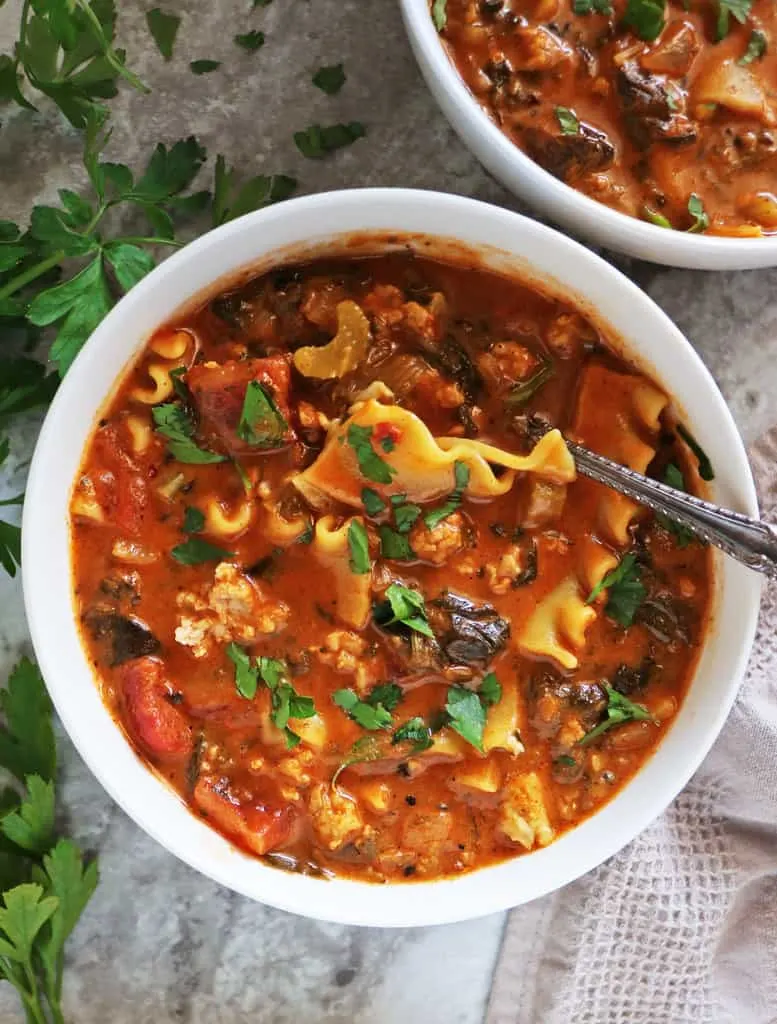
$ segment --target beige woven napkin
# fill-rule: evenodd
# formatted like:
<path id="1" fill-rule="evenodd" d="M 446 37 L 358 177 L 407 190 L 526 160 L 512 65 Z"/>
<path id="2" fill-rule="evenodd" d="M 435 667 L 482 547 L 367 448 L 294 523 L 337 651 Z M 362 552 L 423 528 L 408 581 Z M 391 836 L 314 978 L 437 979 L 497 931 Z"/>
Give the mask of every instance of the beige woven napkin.
<path id="1" fill-rule="evenodd" d="M 613 859 L 563 890 L 511 912 L 493 984 L 486 1024 L 774 1024 L 777 1020 L 777 587 L 769 585 L 765 590 L 756 642 L 744 686 L 721 736 L 693 780 L 660 819 Z M 777 523 L 777 428 L 760 440 L 750 453 L 764 517 Z"/>

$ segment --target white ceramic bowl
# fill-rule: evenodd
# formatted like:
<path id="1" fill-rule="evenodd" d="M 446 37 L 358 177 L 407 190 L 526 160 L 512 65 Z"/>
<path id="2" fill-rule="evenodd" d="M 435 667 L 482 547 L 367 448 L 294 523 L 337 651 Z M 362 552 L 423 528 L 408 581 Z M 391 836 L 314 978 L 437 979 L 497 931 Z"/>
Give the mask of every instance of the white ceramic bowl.
<path id="1" fill-rule="evenodd" d="M 546 171 L 514 145 L 488 116 L 467 87 L 450 59 L 430 17 L 429 0 L 400 0 L 404 21 L 413 51 L 426 81 L 446 117 L 468 147 L 499 181 L 546 216 L 570 231 L 613 250 L 665 265 L 710 270 L 743 270 L 777 265 L 777 235 L 759 239 L 730 238 L 696 235 L 664 229 L 616 211 L 570 187 Z"/>
<path id="2" fill-rule="evenodd" d="M 23 578 L 27 615 L 38 660 L 62 722 L 85 761 L 110 794 L 140 826 L 181 859 L 226 886 L 265 903 L 319 919 L 376 926 L 432 925 L 488 914 L 536 898 L 576 878 L 619 850 L 664 809 L 700 764 L 722 726 L 739 685 L 753 638 L 760 590 L 757 578 L 735 563 L 718 559 L 715 601 L 716 613 L 694 683 L 676 722 L 652 760 L 614 800 L 584 824 L 544 850 L 451 880 L 384 886 L 341 880 L 328 881 L 285 873 L 245 855 L 188 811 L 176 794 L 140 762 L 102 702 L 78 635 L 73 607 L 67 505 L 83 451 L 105 399 L 153 331 L 193 302 L 199 302 L 249 269 L 261 271 L 281 261 L 347 249 L 353 254 L 376 251 L 369 235 L 394 236 L 383 248 L 406 245 L 445 257 L 468 247 L 494 268 L 515 271 L 598 312 L 597 320 L 627 341 L 631 355 L 662 381 L 684 409 L 690 427 L 709 453 L 718 474 L 712 490 L 715 499 L 754 515 L 757 500 L 742 443 L 721 395 L 693 349 L 661 311 L 620 273 L 578 244 L 544 226 L 492 206 L 449 195 L 409 190 L 365 190 L 318 195 L 287 202 L 239 219 L 205 235 L 163 263 L 114 308 L 91 337 L 64 380 L 45 421 L 31 467 L 23 520 Z"/>

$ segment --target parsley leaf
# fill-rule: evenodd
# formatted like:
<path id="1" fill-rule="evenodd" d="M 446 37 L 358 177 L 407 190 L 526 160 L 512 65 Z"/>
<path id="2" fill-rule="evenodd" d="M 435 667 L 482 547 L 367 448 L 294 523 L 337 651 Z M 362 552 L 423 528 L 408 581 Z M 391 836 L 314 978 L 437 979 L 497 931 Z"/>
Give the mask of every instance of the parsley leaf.
<path id="1" fill-rule="evenodd" d="M 381 557 L 391 560 L 400 560 L 405 561 L 413 559 L 415 556 L 407 537 L 384 524 L 379 526 L 380 548 Z"/>
<path id="2" fill-rule="evenodd" d="M 167 62 L 172 58 L 174 44 L 181 21 L 179 16 L 165 13 L 158 7 L 146 12 L 146 21 L 150 32 L 160 52 Z"/>
<path id="3" fill-rule="evenodd" d="M 506 403 L 513 411 L 524 407 L 529 401 L 555 374 L 555 368 L 550 360 L 545 360 L 534 373 L 524 380 L 514 385 L 506 399 Z"/>
<path id="4" fill-rule="evenodd" d="M 478 694 L 472 691 L 459 686 L 451 686 L 448 691 L 445 709 L 449 717 L 449 725 L 466 741 L 483 753 L 483 735 L 486 722 L 486 711 Z"/>
<path id="5" fill-rule="evenodd" d="M 253 700 L 257 692 L 259 679 L 259 668 L 252 663 L 252 659 L 244 649 L 232 641 L 226 648 L 226 654 L 235 666 L 235 686 L 239 694 L 247 700 Z"/>
<path id="6" fill-rule="evenodd" d="M 394 504 L 393 507 L 394 520 L 397 530 L 401 535 L 410 531 L 422 512 L 421 507 L 415 504 L 405 502 L 400 504 Z"/>
<path id="7" fill-rule="evenodd" d="M 613 11 L 611 0 L 574 0 L 573 5 L 573 13 L 580 15 L 584 15 L 593 13 L 597 13 L 605 15 L 611 15 Z"/>
<path id="8" fill-rule="evenodd" d="M 321 67 L 312 77 L 313 84 L 328 95 L 333 95 L 339 92 L 346 80 L 346 76 L 344 72 L 343 63 Z"/>
<path id="9" fill-rule="evenodd" d="M 585 746 L 613 727 L 633 721 L 655 721 L 647 708 L 643 705 L 634 703 L 608 685 L 605 686 L 608 698 L 608 703 L 605 720 L 600 723 L 578 740 L 577 745 Z"/>
<path id="10" fill-rule="evenodd" d="M 717 30 L 716 34 L 718 42 L 725 38 L 730 28 L 730 18 L 732 17 L 741 24 L 745 24 L 752 8 L 753 0 L 717 0 L 718 4 Z"/>
<path id="11" fill-rule="evenodd" d="M 608 591 L 608 599 L 605 609 L 606 613 L 621 625 L 627 628 L 633 624 L 636 612 L 646 597 L 646 590 L 640 579 L 641 569 L 637 562 L 635 553 L 626 553 L 616 568 L 604 576 L 591 592 L 585 603 L 591 605 L 604 589 Z"/>
<path id="12" fill-rule="evenodd" d="M 350 556 L 349 565 L 351 572 L 358 575 L 367 575 L 371 570 L 371 565 L 367 532 L 362 522 L 352 517 L 347 533 Z"/>
<path id="13" fill-rule="evenodd" d="M 751 64 L 760 59 L 766 54 L 768 46 L 768 40 L 766 34 L 762 31 L 758 29 L 754 29 L 751 34 L 745 54 L 738 60 L 738 64 L 744 66 Z"/>
<path id="14" fill-rule="evenodd" d="M 364 487 L 361 492 L 361 499 L 367 515 L 374 518 L 381 514 L 387 508 L 386 504 L 377 492 L 373 488 Z"/>
<path id="15" fill-rule="evenodd" d="M 39 775 L 31 775 L 26 778 L 26 793 L 18 809 L 4 815 L 0 820 L 0 832 L 20 848 L 32 854 L 40 855 L 46 852 L 52 844 L 53 838 L 55 802 L 54 785 L 52 781 L 44 781 Z"/>
<path id="16" fill-rule="evenodd" d="M 243 34 L 239 34 L 234 37 L 234 42 L 239 46 L 248 52 L 255 52 L 261 48 L 265 42 L 265 36 L 263 32 L 257 30 L 253 30 Z"/>
<path id="17" fill-rule="evenodd" d="M 17 569 L 21 564 L 21 528 L 17 525 L 12 524 L 0 519 L 0 564 L 9 576 L 14 577 Z"/>
<path id="18" fill-rule="evenodd" d="M 401 701 L 403 697 L 403 689 L 395 683 L 386 683 L 375 686 L 371 691 L 367 699 L 370 704 L 374 706 L 380 704 L 385 707 L 388 711 L 393 711 Z"/>
<path id="19" fill-rule="evenodd" d="M 285 734 L 287 748 L 291 749 L 300 742 L 300 738 L 288 725 L 289 719 L 305 719 L 315 716 L 316 712 L 313 698 L 299 695 L 289 680 L 288 667 L 284 661 L 263 656 L 258 659 L 259 671 L 262 679 L 271 691 L 272 719 L 275 726 Z"/>
<path id="20" fill-rule="evenodd" d="M 51 704 L 39 668 L 24 656 L 11 672 L 6 689 L 0 691 L 0 707 L 6 722 L 5 726 L 0 725 L 0 765 L 12 772 L 18 780 L 24 781 L 27 776 L 36 775 L 47 781 L 55 779 L 56 765 L 56 747 L 51 721 Z"/>
<path id="21" fill-rule="evenodd" d="M 633 29 L 642 40 L 649 42 L 655 40 L 661 33 L 666 23 L 666 0 L 628 0 L 626 11 L 624 17 L 624 24 Z"/>
<path id="22" fill-rule="evenodd" d="M 555 106 L 555 114 L 563 135 L 575 135 L 579 133 L 580 127 L 579 120 L 574 112 L 568 108 L 561 106 Z"/>
<path id="23" fill-rule="evenodd" d="M 431 729 L 423 718 L 417 716 L 404 723 L 395 730 L 392 737 L 392 745 L 405 742 L 412 743 L 413 753 L 419 753 L 431 747 L 433 742 Z"/>
<path id="24" fill-rule="evenodd" d="M 685 548 L 697 538 L 691 529 L 686 526 L 675 521 L 662 513 L 656 513 L 656 519 L 662 527 L 675 537 L 678 547 Z M 663 479 L 664 483 L 678 490 L 687 491 L 683 474 L 675 463 L 670 462 L 666 467 Z"/>
<path id="25" fill-rule="evenodd" d="M 428 622 L 423 596 L 416 591 L 397 583 L 392 583 L 385 592 L 386 600 L 375 606 L 373 614 L 376 622 L 383 630 L 395 625 L 400 625 L 434 639 L 434 634 Z"/>
<path id="26" fill-rule="evenodd" d="M 217 226 L 238 217 L 276 202 L 284 200 L 293 194 L 297 186 L 296 179 L 285 175 L 257 176 L 248 180 L 241 186 L 237 187 L 235 183 L 235 170 L 227 168 L 225 158 L 220 153 L 216 159 L 212 213 L 213 225 Z"/>
<path id="27" fill-rule="evenodd" d="M 127 292 L 155 268 L 156 263 L 151 254 L 132 243 L 118 241 L 106 244 L 103 251 L 106 259 L 113 269 L 117 281 L 123 291 Z"/>
<path id="28" fill-rule="evenodd" d="M 347 437 L 347 442 L 354 452 L 356 456 L 360 472 L 365 478 L 381 484 L 390 484 L 393 476 L 396 475 L 396 469 L 388 464 L 374 449 L 371 440 L 374 428 L 370 426 L 365 427 L 352 423 L 348 426 Z"/>
<path id="29" fill-rule="evenodd" d="M 299 151 L 306 157 L 312 159 L 320 159 L 329 153 L 349 145 L 366 135 L 366 130 L 361 122 L 350 122 L 346 124 L 341 123 L 325 126 L 314 124 L 305 129 L 294 134 L 294 141 Z"/>
<path id="30" fill-rule="evenodd" d="M 478 691 L 481 699 L 487 708 L 496 704 L 501 700 L 502 694 L 502 688 L 494 672 L 489 672 L 484 676 Z"/>
<path id="31" fill-rule="evenodd" d="M 199 59 L 190 62 L 189 66 L 192 73 L 199 76 L 205 74 L 215 71 L 221 66 L 221 62 L 208 59 Z"/>
<path id="32" fill-rule="evenodd" d="M 698 233 L 703 232 L 708 228 L 710 223 L 708 214 L 706 212 L 700 197 L 694 193 L 691 196 L 688 202 L 688 211 L 694 220 L 693 225 L 688 229 L 690 233 Z"/>
<path id="33" fill-rule="evenodd" d="M 442 32 L 447 24 L 447 0 L 433 0 L 431 11 L 431 15 L 434 25 L 438 32 Z"/>
<path id="34" fill-rule="evenodd" d="M 178 563 L 188 566 L 196 565 L 211 561 L 218 561 L 232 557 L 234 553 L 212 544 L 198 537 L 190 537 L 188 540 L 172 548 L 171 555 Z"/>
<path id="35" fill-rule="evenodd" d="M 676 429 L 679 436 L 691 450 L 698 460 L 698 471 L 701 478 L 705 481 L 710 481 L 714 480 L 715 476 L 713 468 L 709 458 L 706 453 L 687 429 L 682 424 L 678 424 Z"/>
<path id="36" fill-rule="evenodd" d="M 449 498 L 440 508 L 429 512 L 424 515 L 424 522 L 428 529 L 432 529 L 458 509 L 461 504 L 463 493 L 469 483 L 470 475 L 470 470 L 466 463 L 456 460 L 454 464 L 454 489 Z"/>
<path id="37" fill-rule="evenodd" d="M 359 738 L 352 746 L 349 755 L 338 766 L 331 780 L 332 787 L 336 786 L 338 780 L 343 771 L 354 764 L 379 760 L 387 756 L 384 737 L 375 735 L 367 735 Z"/>
<path id="38" fill-rule="evenodd" d="M 50 350 L 50 358 L 56 365 L 61 375 L 65 374 L 85 342 L 113 305 L 104 272 L 101 257 L 97 257 L 72 278 L 63 283 L 38 294 L 29 306 L 27 316 L 31 323 L 41 327 L 61 321 L 57 336 Z"/>
<path id="39" fill-rule="evenodd" d="M 51 897 L 45 897 L 43 886 L 27 882 L 3 894 L 4 906 L 0 906 L 0 957 L 7 958 L 27 968 L 28 977 L 33 977 L 32 960 L 33 944 L 44 925 L 52 916 L 58 908 L 58 899 Z"/>
<path id="40" fill-rule="evenodd" d="M 202 449 L 191 439 L 194 433 L 194 423 L 184 407 L 177 403 L 165 403 L 152 408 L 152 415 L 157 431 L 168 439 L 168 450 L 177 461 L 186 464 L 204 464 L 219 463 L 226 460 L 225 456 Z"/>
<path id="41" fill-rule="evenodd" d="M 202 531 L 205 525 L 206 520 L 205 516 L 201 510 L 192 506 L 186 506 L 184 513 L 184 518 L 182 526 L 183 532 L 190 533 L 198 533 Z"/>
<path id="42" fill-rule="evenodd" d="M 656 226 L 668 229 L 673 229 L 673 226 L 667 217 L 647 206 L 642 209 L 643 218 Z"/>
<path id="43" fill-rule="evenodd" d="M 283 445 L 288 425 L 268 388 L 259 382 L 254 380 L 248 383 L 237 431 L 238 436 L 248 444 L 263 449 L 277 448 Z"/>
<path id="44" fill-rule="evenodd" d="M 361 727 L 368 731 L 375 731 L 388 728 L 392 725 L 392 718 L 390 710 L 377 700 L 373 702 L 371 698 L 363 702 L 352 689 L 347 688 L 334 691 L 333 700 L 336 705 L 345 711 L 347 715 Z"/>

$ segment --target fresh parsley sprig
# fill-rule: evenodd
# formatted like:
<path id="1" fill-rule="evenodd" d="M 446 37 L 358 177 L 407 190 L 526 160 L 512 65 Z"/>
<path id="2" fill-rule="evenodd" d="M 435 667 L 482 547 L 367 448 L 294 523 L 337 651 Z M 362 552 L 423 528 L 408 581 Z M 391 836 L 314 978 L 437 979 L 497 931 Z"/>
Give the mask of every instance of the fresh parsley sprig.
<path id="1" fill-rule="evenodd" d="M 96 862 L 86 864 L 80 850 L 70 839 L 55 839 L 55 790 L 56 752 L 51 705 L 37 667 L 24 657 L 13 670 L 6 689 L 0 695 L 0 705 L 7 725 L 0 727 L 0 766 L 12 774 L 24 787 L 19 796 L 15 790 L 5 789 L 0 822 L 2 838 L 2 880 L 5 887 L 0 905 L 0 977 L 16 988 L 29 1021 L 35 1024 L 63 1024 L 61 1001 L 64 947 L 99 881 Z"/>
<path id="2" fill-rule="evenodd" d="M 655 723 L 652 715 L 645 706 L 633 702 L 608 685 L 604 688 L 606 689 L 608 700 L 605 719 L 583 736 L 578 742 L 577 746 L 586 746 L 604 733 L 617 726 L 634 721 L 649 721 Z"/>
<path id="3" fill-rule="evenodd" d="M 91 117 L 105 114 L 105 108 L 99 101 L 116 96 L 118 80 L 123 80 L 142 93 L 150 90 L 126 65 L 124 50 L 114 48 L 116 16 L 114 0 L 24 0 L 21 6 L 18 39 L 13 55 L 0 55 L 0 103 L 12 102 L 29 109 L 36 109 L 29 93 L 38 93 L 51 99 L 75 128 L 85 129 Z"/>

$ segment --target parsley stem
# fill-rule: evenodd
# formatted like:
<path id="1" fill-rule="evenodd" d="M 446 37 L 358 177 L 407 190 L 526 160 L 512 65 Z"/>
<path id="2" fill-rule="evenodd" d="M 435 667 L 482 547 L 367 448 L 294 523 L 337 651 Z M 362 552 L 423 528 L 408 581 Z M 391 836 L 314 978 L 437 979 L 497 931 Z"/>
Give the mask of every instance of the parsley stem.
<path id="1" fill-rule="evenodd" d="M 91 25 L 95 36 L 103 50 L 103 56 L 112 68 L 134 88 L 140 92 L 148 94 L 151 90 L 132 72 L 123 64 L 114 51 L 105 35 L 99 19 L 88 2 L 84 0 L 77 0 L 78 7 Z"/>
<path id="2" fill-rule="evenodd" d="M 0 289 L 0 301 L 9 297 L 55 267 L 65 259 L 65 253 L 60 250 L 13 278 L 6 285 Z"/>
<path id="3" fill-rule="evenodd" d="M 159 237 L 131 236 L 124 236 L 119 239 L 120 242 L 125 243 L 139 245 L 145 244 L 166 245 L 176 248 L 180 248 L 184 247 L 186 243 L 178 240 Z"/>

